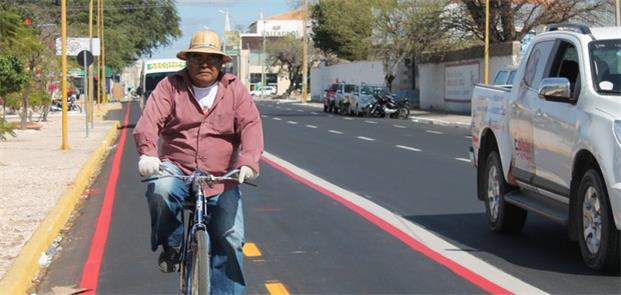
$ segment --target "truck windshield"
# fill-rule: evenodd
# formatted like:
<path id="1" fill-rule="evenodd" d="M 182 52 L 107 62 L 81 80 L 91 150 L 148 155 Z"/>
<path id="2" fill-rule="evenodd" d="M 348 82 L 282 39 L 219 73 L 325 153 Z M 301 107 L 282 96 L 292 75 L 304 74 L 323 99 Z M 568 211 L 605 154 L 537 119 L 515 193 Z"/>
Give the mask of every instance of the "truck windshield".
<path id="1" fill-rule="evenodd" d="M 145 88 L 145 92 L 146 94 L 150 94 L 155 88 L 160 81 L 169 75 L 170 75 L 176 72 L 162 72 L 158 73 L 151 73 L 146 75 Z"/>
<path id="2" fill-rule="evenodd" d="M 589 47 L 592 71 L 595 90 L 602 94 L 621 96 L 621 39 L 615 39 L 613 40 L 603 40 L 590 42 Z"/>

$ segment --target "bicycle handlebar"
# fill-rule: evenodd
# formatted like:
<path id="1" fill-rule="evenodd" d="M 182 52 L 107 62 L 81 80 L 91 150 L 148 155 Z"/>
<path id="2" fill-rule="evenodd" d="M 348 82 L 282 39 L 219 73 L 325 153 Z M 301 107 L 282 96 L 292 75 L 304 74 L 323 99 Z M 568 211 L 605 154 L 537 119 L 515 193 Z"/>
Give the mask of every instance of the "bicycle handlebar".
<path id="1" fill-rule="evenodd" d="M 191 175 L 176 175 L 172 174 L 152 176 L 141 180 L 142 183 L 158 179 L 172 177 L 177 178 L 183 180 L 187 183 L 190 184 L 197 181 L 200 183 L 206 183 L 209 187 L 213 187 L 213 184 L 220 182 L 231 181 L 238 181 L 238 178 L 232 176 L 239 173 L 240 169 L 234 169 L 221 176 L 215 176 L 206 172 L 198 171 L 193 172 Z M 242 183 L 256 187 L 258 185 L 247 181 L 245 181 Z"/>

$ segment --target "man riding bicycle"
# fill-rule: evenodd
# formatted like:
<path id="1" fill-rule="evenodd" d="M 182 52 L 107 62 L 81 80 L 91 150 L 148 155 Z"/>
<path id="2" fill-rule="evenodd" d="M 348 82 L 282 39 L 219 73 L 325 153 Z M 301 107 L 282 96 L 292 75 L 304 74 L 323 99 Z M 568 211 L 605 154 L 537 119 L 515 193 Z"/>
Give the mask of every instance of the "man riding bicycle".
<path id="1" fill-rule="evenodd" d="M 241 294 L 246 286 L 242 270 L 244 231 L 241 195 L 238 186 L 245 180 L 257 178 L 259 171 L 259 162 L 263 149 L 262 125 L 259 113 L 249 92 L 236 76 L 221 71 L 222 64 L 232 61 L 230 57 L 220 50 L 220 42 L 216 33 L 209 31 L 194 32 L 189 49 L 178 52 L 177 57 L 186 61 L 186 68 L 162 80 L 148 98 L 146 105 L 133 133 L 140 158 L 138 165 L 140 175 L 147 177 L 157 174 L 189 174 L 196 170 L 206 171 L 214 175 L 221 175 L 232 169 L 239 168 L 239 183 L 218 183 L 204 189 L 205 196 L 209 196 L 207 207 L 212 212 L 208 230 L 212 240 L 212 294 Z M 158 258 L 158 265 L 163 272 L 176 272 L 179 268 L 179 255 L 183 232 L 181 216 L 182 204 L 191 195 L 188 186 L 182 180 L 172 177 L 148 181 L 146 196 L 151 217 L 151 245 L 153 252 L 161 245 L 163 250 Z"/>

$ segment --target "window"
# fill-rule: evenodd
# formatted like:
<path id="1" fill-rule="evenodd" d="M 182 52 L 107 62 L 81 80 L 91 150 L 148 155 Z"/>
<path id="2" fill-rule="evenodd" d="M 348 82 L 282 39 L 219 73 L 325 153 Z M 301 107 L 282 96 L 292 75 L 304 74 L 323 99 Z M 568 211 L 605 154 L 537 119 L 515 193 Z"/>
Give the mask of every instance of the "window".
<path id="1" fill-rule="evenodd" d="M 547 77 L 560 77 L 567 78 L 570 83 L 571 96 L 577 98 L 579 87 L 580 89 L 580 73 L 578 53 L 576 47 L 572 44 L 566 41 L 561 40 L 558 44 L 556 53 L 555 55 Z"/>
<path id="2" fill-rule="evenodd" d="M 543 41 L 535 44 L 528 58 L 526 65 L 524 77 L 523 82 L 528 86 L 532 88 L 537 88 L 539 83 L 542 78 L 550 53 L 554 44 L 554 41 Z"/>
<path id="3" fill-rule="evenodd" d="M 594 41 L 589 44 L 589 50 L 591 62 L 591 66 L 593 75 L 593 82 L 595 90 L 602 94 L 619 96 L 621 93 L 621 42 L 620 38 L 615 40 L 610 40 Z"/>
<path id="4" fill-rule="evenodd" d="M 517 72 L 517 70 L 511 70 L 509 74 L 509 76 L 507 82 L 508 85 L 512 85 L 513 83 L 514 78 Z"/>
<path id="5" fill-rule="evenodd" d="M 255 66 L 259 66 L 262 64 L 261 60 L 262 56 L 261 55 L 261 51 L 257 50 L 250 50 L 249 55 L 249 64 Z"/>
<path id="6" fill-rule="evenodd" d="M 161 80 L 174 73 L 175 72 L 163 72 L 159 73 L 155 73 L 147 74 L 145 80 L 146 78 L 146 85 L 144 90 L 147 94 L 154 90 L 157 85 Z"/>
<path id="7" fill-rule="evenodd" d="M 345 87 L 344 92 L 346 93 L 350 93 L 354 92 L 356 85 L 350 84 L 346 84 Z"/>
<path id="8" fill-rule="evenodd" d="M 504 70 L 500 70 L 502 71 L 497 72 L 496 76 L 493 82 L 493 85 L 504 85 L 508 75 L 508 71 Z"/>

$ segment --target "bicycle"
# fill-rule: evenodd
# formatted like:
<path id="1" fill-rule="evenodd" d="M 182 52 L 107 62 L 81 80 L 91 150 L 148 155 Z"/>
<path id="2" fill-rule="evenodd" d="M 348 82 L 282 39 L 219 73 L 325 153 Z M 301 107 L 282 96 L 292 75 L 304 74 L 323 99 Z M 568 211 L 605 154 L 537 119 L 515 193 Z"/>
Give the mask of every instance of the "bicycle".
<path id="1" fill-rule="evenodd" d="M 207 230 L 207 226 L 209 221 L 209 212 L 207 212 L 207 200 L 202 189 L 205 184 L 211 188 L 216 182 L 233 181 L 238 181 L 238 177 L 232 177 L 239 172 L 239 169 L 235 169 L 221 176 L 215 176 L 198 170 L 189 175 L 167 175 L 153 176 L 142 180 L 141 183 L 163 178 L 172 177 L 184 180 L 190 187 L 190 191 L 193 196 L 193 200 L 184 202 L 182 208 L 184 233 L 181 247 L 180 270 L 180 287 L 182 294 L 189 295 L 206 295 L 210 294 L 210 238 Z M 252 186 L 256 186 L 255 184 L 245 181 L 244 183 Z"/>

